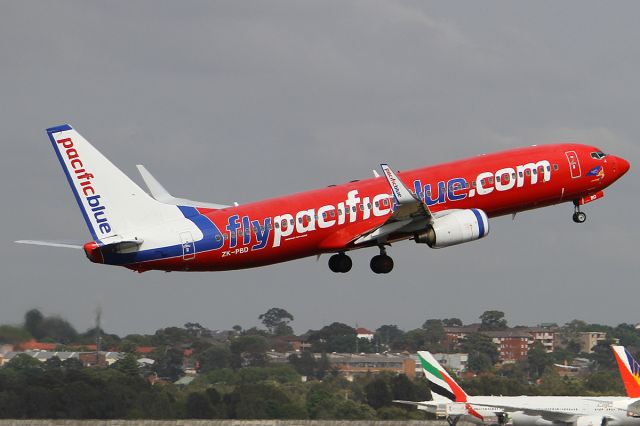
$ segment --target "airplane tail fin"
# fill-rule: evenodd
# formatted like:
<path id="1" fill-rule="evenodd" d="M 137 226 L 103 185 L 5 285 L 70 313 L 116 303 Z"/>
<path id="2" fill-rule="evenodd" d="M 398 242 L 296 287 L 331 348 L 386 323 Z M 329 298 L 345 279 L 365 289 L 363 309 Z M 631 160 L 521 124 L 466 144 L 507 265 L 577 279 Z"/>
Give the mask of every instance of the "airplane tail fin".
<path id="1" fill-rule="evenodd" d="M 630 353 L 625 347 L 612 345 L 612 347 L 627 394 L 628 398 L 640 398 L 640 366 Z"/>
<path id="2" fill-rule="evenodd" d="M 430 383 L 430 387 L 433 395 L 434 400 L 440 400 L 443 398 L 448 401 L 457 402 L 467 402 L 468 395 L 453 379 L 441 365 L 437 361 L 430 352 L 424 351 L 419 351 L 418 356 L 425 376 Z"/>
<path id="3" fill-rule="evenodd" d="M 48 135 L 90 232 L 95 241 L 100 245 L 133 237 L 136 229 L 162 220 L 160 209 L 156 208 L 161 204 L 152 198 L 70 126 L 66 124 L 47 129 Z"/>

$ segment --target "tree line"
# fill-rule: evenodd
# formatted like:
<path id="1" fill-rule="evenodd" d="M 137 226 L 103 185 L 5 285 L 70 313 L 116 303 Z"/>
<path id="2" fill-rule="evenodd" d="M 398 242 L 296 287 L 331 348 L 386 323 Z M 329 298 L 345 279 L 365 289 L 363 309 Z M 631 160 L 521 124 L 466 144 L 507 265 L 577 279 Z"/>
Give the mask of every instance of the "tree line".
<path id="1" fill-rule="evenodd" d="M 90 345 L 100 334 L 103 348 L 124 352 L 127 356 L 106 369 L 85 368 L 76 358 L 63 361 L 53 358 L 43 363 L 25 355 L 16 356 L 0 370 L 0 418 L 148 418 L 155 419 L 204 418 L 361 419 L 424 419 L 425 412 L 392 404 L 392 399 L 427 400 L 431 397 L 426 381 L 388 373 L 369 374 L 347 382 L 331 364 L 327 354 L 333 352 L 368 352 L 429 350 L 433 352 L 462 351 L 469 353 L 469 373 L 458 380 L 470 394 L 535 395 L 623 395 L 624 391 L 609 345 L 615 339 L 635 352 L 640 346 L 640 335 L 633 325 L 623 324 L 614 327 L 575 320 L 560 327 L 551 325 L 559 334 L 557 350 L 549 354 L 539 343 L 531 346 L 527 359 L 513 364 L 498 365 L 496 346 L 482 333 L 473 333 L 453 346 L 445 338 L 444 328 L 464 325 L 458 318 L 427 319 L 421 327 L 405 332 L 395 325 L 384 325 L 376 329 L 374 339 L 358 339 L 355 328 L 338 322 L 307 332 L 305 340 L 311 347 L 290 355 L 286 363 L 273 364 L 266 355 L 273 350 L 287 351 L 290 343 L 282 337 L 291 335 L 293 315 L 281 308 L 273 308 L 258 317 L 264 328 L 234 326 L 223 340 L 213 339 L 212 332 L 193 321 L 181 327 L 166 327 L 150 335 L 134 334 L 122 337 L 92 328 L 80 334 L 62 317 L 44 315 L 36 309 L 26 312 L 23 324 L 0 326 L 0 343 L 15 343 L 33 338 L 59 343 L 58 349 L 77 349 L 78 345 Z M 589 360 L 588 370 L 579 378 L 561 378 L 553 365 L 569 361 L 581 356 Z M 595 346 L 593 353 L 581 353 L 577 335 L 582 331 L 604 331 L 608 339 Z M 507 322 L 501 311 L 487 311 L 479 317 L 482 330 L 507 329 Z M 144 346 L 155 347 L 154 353 L 144 355 L 155 360 L 153 365 L 138 366 L 136 349 Z M 184 386 L 172 383 L 185 374 L 186 368 L 198 372 L 195 380 Z"/>

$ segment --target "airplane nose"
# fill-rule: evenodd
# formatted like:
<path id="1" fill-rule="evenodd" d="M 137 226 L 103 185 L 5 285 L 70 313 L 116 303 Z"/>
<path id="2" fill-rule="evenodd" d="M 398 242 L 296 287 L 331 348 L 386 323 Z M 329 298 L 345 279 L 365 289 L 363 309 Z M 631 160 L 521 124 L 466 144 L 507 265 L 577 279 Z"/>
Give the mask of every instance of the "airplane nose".
<path id="1" fill-rule="evenodd" d="M 616 165 L 617 171 L 621 177 L 623 175 L 629 170 L 630 166 L 630 163 L 626 160 L 620 157 L 616 157 Z"/>

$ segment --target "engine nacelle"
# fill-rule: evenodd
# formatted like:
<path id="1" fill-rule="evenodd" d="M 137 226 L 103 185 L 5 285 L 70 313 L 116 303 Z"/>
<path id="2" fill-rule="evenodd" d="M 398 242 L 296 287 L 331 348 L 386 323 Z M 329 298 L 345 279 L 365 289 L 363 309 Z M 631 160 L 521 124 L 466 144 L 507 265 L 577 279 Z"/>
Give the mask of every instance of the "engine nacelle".
<path id="1" fill-rule="evenodd" d="M 578 417 L 575 423 L 576 426 L 607 426 L 607 418 L 602 416 L 594 415 L 589 416 L 582 416 Z"/>
<path id="2" fill-rule="evenodd" d="M 466 210 L 458 210 L 434 219 L 433 225 L 429 225 L 427 229 L 414 235 L 414 240 L 418 243 L 423 243 L 428 245 L 432 248 L 441 248 L 477 240 L 489 234 L 489 221 L 486 213 L 478 209 L 468 209 Z"/>

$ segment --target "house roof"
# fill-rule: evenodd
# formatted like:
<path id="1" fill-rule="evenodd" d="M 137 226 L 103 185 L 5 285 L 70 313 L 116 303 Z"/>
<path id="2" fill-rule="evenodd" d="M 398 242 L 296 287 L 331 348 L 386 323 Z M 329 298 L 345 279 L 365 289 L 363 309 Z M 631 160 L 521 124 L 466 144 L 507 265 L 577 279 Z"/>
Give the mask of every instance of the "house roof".
<path id="1" fill-rule="evenodd" d="M 58 345 L 55 343 L 49 343 L 39 342 L 35 340 L 30 340 L 28 341 L 19 343 L 16 347 L 16 349 L 24 351 L 31 350 L 44 350 L 53 351 Z"/>

